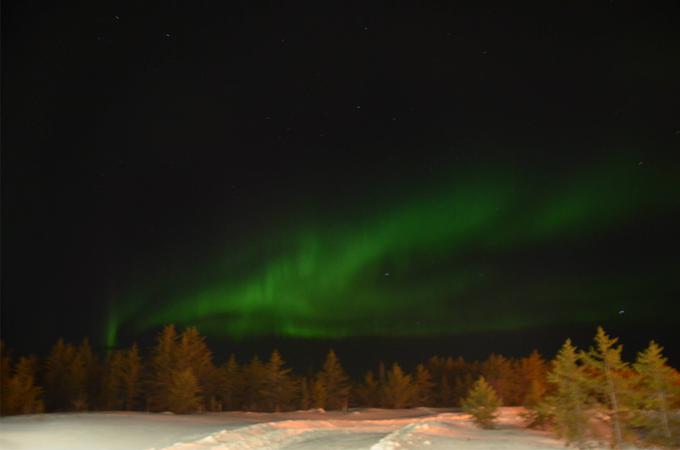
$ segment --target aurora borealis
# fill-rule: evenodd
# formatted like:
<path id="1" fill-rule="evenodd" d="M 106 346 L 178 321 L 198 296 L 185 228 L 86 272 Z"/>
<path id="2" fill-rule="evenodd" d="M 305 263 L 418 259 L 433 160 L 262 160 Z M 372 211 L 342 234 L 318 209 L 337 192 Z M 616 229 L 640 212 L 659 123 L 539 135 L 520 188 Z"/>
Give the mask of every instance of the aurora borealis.
<path id="1" fill-rule="evenodd" d="M 536 267 L 518 270 L 513 261 L 521 251 L 536 252 L 536 258 L 547 259 L 548 265 L 561 265 L 551 242 L 570 242 L 595 248 L 574 258 L 591 258 L 608 247 L 599 242 L 610 232 L 624 227 L 646 210 L 662 216 L 671 214 L 680 193 L 673 174 L 657 170 L 652 177 L 644 166 L 633 159 L 626 167 L 619 163 L 608 168 L 571 175 L 571 181 L 552 183 L 541 191 L 525 177 L 520 181 L 496 172 L 474 177 L 462 176 L 436 183 L 423 193 L 406 196 L 333 222 L 308 225 L 306 220 L 267 236 L 251 236 L 230 249 L 224 264 L 214 260 L 203 263 L 218 266 L 214 277 L 191 275 L 179 282 L 167 279 L 133 294 L 129 303 L 115 303 L 107 324 L 107 343 L 114 346 L 118 327 L 131 327 L 138 332 L 168 323 L 198 324 L 205 333 L 233 338 L 274 335 L 311 338 L 338 338 L 350 336 L 415 336 L 512 329 L 558 323 L 594 323 L 615 318 L 653 279 L 629 279 L 629 273 L 605 274 L 609 269 L 585 261 L 590 273 L 543 273 Z M 649 312 L 631 305 L 628 313 L 641 320 Z M 163 297 L 162 304 L 154 304 L 150 299 Z"/>
<path id="2" fill-rule="evenodd" d="M 303 345 L 354 345 L 373 361 L 374 342 L 391 339 L 418 347 L 420 340 L 443 346 L 485 335 L 476 357 L 496 350 L 495 343 L 516 332 L 518 356 L 529 352 L 547 329 L 566 334 L 602 325 L 627 342 L 680 337 L 680 238 L 680 103 L 680 39 L 673 13 L 656 6 L 637 5 L 635 11 L 620 2 L 547 4 L 524 8 L 514 4 L 439 2 L 389 6 L 349 1 L 337 10 L 324 2 L 169 2 L 96 2 L 68 7 L 52 2 L 14 2 L 3 2 L 2 265 L 0 336 L 20 354 L 46 351 L 59 337 L 75 342 L 87 336 L 99 352 L 137 342 L 144 348 L 163 325 L 196 326 L 215 345 L 238 353 L 265 341 L 294 356 L 304 355 Z"/>

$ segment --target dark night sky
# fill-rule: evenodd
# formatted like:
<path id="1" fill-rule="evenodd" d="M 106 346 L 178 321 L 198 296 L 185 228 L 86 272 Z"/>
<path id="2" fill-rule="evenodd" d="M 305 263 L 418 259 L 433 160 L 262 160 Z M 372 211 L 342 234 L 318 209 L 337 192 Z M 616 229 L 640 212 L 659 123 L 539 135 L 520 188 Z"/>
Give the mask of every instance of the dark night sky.
<path id="1" fill-rule="evenodd" d="M 525 352 L 604 325 L 635 346 L 653 337 L 669 347 L 679 336 L 680 230 L 680 10 L 617 1 L 543 2 L 530 8 L 504 2 L 418 2 L 419 7 L 349 1 L 332 8 L 325 2 L 139 2 L 56 2 L 4 1 L 2 8 L 2 337 L 16 350 L 43 352 L 59 335 L 75 341 L 88 334 L 100 347 L 143 339 L 164 323 L 195 324 L 212 339 L 297 339 L 372 343 L 392 338 L 464 354 L 493 350 L 499 339 L 518 343 L 506 351 Z M 450 340 L 483 333 L 487 343 L 475 349 L 449 346 Z M 545 329 L 559 330 L 559 337 L 545 338 Z"/>

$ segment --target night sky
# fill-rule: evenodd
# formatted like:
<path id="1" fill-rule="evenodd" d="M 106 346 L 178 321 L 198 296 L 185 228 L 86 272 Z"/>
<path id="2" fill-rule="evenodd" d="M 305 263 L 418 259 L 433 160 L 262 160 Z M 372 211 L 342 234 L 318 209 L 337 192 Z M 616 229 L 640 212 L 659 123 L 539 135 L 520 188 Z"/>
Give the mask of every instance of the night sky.
<path id="1" fill-rule="evenodd" d="M 43 352 L 60 336 L 76 341 L 88 335 L 100 350 L 149 338 L 164 324 L 195 325 L 213 342 L 229 342 L 232 347 L 260 342 L 350 345 L 369 352 L 388 341 L 470 356 L 496 349 L 522 353 L 587 333 L 600 324 L 637 346 L 654 337 L 670 348 L 680 333 L 680 199 L 680 11 L 618 1 L 546 2 L 526 8 L 513 2 L 411 2 L 409 8 L 396 3 L 344 2 L 332 7 L 326 2 L 85 2 L 81 3 L 4 1 L 2 22 L 2 338 L 21 352 Z"/>

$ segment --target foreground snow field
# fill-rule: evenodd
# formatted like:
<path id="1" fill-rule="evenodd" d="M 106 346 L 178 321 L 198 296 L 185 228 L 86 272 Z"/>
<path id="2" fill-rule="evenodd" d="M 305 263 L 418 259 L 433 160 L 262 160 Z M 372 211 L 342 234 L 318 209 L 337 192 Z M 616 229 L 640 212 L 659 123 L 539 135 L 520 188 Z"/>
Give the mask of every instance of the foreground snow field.
<path id="1" fill-rule="evenodd" d="M 494 430 L 480 430 L 472 424 L 468 415 L 441 409 L 417 408 L 408 410 L 359 409 L 348 412 L 301 411 L 288 413 L 254 413 L 238 412 L 183 416 L 126 412 L 55 414 L 9 417 L 0 420 L 0 448 L 4 450 L 25 449 L 101 450 L 108 449 L 202 450 L 253 449 L 363 449 L 380 450 L 403 449 L 545 449 L 564 448 L 564 444 L 544 433 L 523 429 L 519 408 L 503 408 L 498 428 Z"/>

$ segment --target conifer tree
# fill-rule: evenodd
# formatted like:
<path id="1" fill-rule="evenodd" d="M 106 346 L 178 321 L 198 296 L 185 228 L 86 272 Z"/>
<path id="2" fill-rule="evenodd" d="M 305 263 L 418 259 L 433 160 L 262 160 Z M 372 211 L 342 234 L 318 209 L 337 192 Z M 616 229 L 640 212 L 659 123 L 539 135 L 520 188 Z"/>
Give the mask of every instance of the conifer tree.
<path id="1" fill-rule="evenodd" d="M 28 414 L 41 413 L 45 410 L 41 399 L 42 393 L 42 389 L 35 384 L 36 373 L 37 369 L 37 359 L 34 357 L 23 357 L 19 359 L 13 374 L 8 381 L 5 395 L 2 400 L 3 404 L 3 414 Z"/>
<path id="2" fill-rule="evenodd" d="M 581 354 L 586 367 L 590 388 L 598 397 L 604 400 L 612 432 L 612 447 L 619 449 L 623 444 L 623 426 L 626 419 L 625 415 L 627 411 L 626 403 L 629 392 L 628 382 L 623 375 L 628 365 L 621 359 L 622 345 L 615 346 L 619 338 L 610 338 L 605 332 L 602 327 L 598 327 L 595 339 L 595 347 L 591 347 L 589 351 Z"/>
<path id="3" fill-rule="evenodd" d="M 443 374 L 440 381 L 439 386 L 439 397 L 438 406 L 444 407 L 448 407 L 453 405 L 453 391 L 447 376 Z"/>
<path id="4" fill-rule="evenodd" d="M 124 350 L 113 350 L 107 357 L 104 363 L 104 377 L 99 402 L 104 410 L 119 410 L 124 409 L 124 396 L 122 393 L 122 377 L 124 354 Z"/>
<path id="5" fill-rule="evenodd" d="M 46 398 L 46 405 L 49 411 L 58 411 L 71 410 L 73 407 L 73 401 L 78 398 L 79 388 L 79 382 L 78 377 L 73 377 L 73 367 L 76 356 L 76 350 L 74 345 L 65 343 L 61 337 L 52 348 L 45 362 L 46 368 L 45 378 Z"/>
<path id="6" fill-rule="evenodd" d="M 264 377 L 262 389 L 262 394 L 267 406 L 266 410 L 279 412 L 287 408 L 292 398 L 293 384 L 290 375 L 291 370 L 283 367 L 284 362 L 279 352 L 274 350 L 264 370 Z"/>
<path id="7" fill-rule="evenodd" d="M 4 415 L 7 414 L 6 409 L 6 398 L 7 400 L 9 381 L 11 376 L 12 364 L 10 353 L 7 349 L 3 340 L 0 338 L 0 415 Z"/>
<path id="8" fill-rule="evenodd" d="M 579 364 L 580 358 L 576 348 L 572 345 L 571 340 L 567 339 L 559 351 L 553 363 L 552 369 L 548 374 L 548 381 L 556 386 L 554 394 L 548 397 L 542 408 L 547 409 L 546 414 L 552 416 L 558 435 L 565 439 L 568 444 L 573 444 L 582 449 L 590 436 L 588 402 L 587 379 L 583 369 Z"/>
<path id="9" fill-rule="evenodd" d="M 462 402 L 462 406 L 465 412 L 472 415 L 474 420 L 477 425 L 483 428 L 494 428 L 497 417 L 497 412 L 501 402 L 492 386 L 486 382 L 482 375 L 473 386 L 467 397 Z"/>
<path id="10" fill-rule="evenodd" d="M 204 406 L 211 410 L 215 410 L 216 400 L 219 393 L 219 376 L 213 363 L 212 358 L 212 353 L 205 342 L 205 338 L 201 335 L 196 327 L 189 327 L 180 334 L 177 347 L 176 366 L 175 370 L 182 371 L 190 367 L 197 380 L 202 394 L 202 399 Z"/>
<path id="11" fill-rule="evenodd" d="M 511 382 L 514 377 L 512 363 L 504 356 L 496 354 L 491 354 L 482 366 L 482 374 L 486 382 L 492 386 L 497 394 L 506 405 L 514 404 L 514 391 L 514 387 Z"/>
<path id="12" fill-rule="evenodd" d="M 637 359 L 633 366 L 636 371 L 635 383 L 637 388 L 635 395 L 637 408 L 634 420 L 635 424 L 642 428 L 644 441 L 648 444 L 665 446 L 680 445 L 677 426 L 673 426 L 672 406 L 680 400 L 680 379 L 675 371 L 667 365 L 667 359 L 662 355 L 663 348 L 652 340 L 648 347 L 637 355 Z"/>
<path id="13" fill-rule="evenodd" d="M 530 355 L 519 360 L 516 371 L 519 378 L 523 381 L 519 386 L 520 397 L 522 405 L 530 408 L 537 406 L 542 400 L 547 390 L 547 372 L 546 363 L 538 352 L 535 349 Z"/>
<path id="14" fill-rule="evenodd" d="M 300 391 L 300 406 L 299 404 L 301 410 L 308 410 L 311 405 L 311 395 L 307 379 L 306 377 L 301 377 L 299 381 Z"/>
<path id="15" fill-rule="evenodd" d="M 221 392 L 220 397 L 222 400 L 223 408 L 226 410 L 234 410 L 240 408 L 239 397 L 239 393 L 241 390 L 241 371 L 234 355 L 232 353 L 226 363 L 221 369 Z"/>
<path id="16" fill-rule="evenodd" d="M 171 382 L 168 391 L 167 404 L 169 410 L 175 413 L 183 414 L 200 411 L 202 406 L 200 394 L 200 387 L 191 367 L 173 372 Z"/>
<path id="17" fill-rule="evenodd" d="M 176 371 L 178 350 L 177 334 L 174 325 L 166 325 L 156 338 L 156 344 L 153 348 L 151 353 L 150 374 L 147 402 L 150 410 L 161 411 L 169 409 L 169 392 L 173 382 L 173 375 Z"/>
<path id="18" fill-rule="evenodd" d="M 431 380 L 431 376 L 426 367 L 422 364 L 417 364 L 414 378 L 415 390 L 414 403 L 418 406 L 433 406 L 432 391 L 434 384 Z"/>
<path id="19" fill-rule="evenodd" d="M 140 393 L 141 386 L 140 386 L 142 370 L 142 362 L 137 344 L 135 342 L 130 349 L 125 350 L 122 354 L 122 359 L 120 369 L 120 384 L 122 391 L 122 397 L 124 400 L 124 408 L 127 410 L 135 410 Z"/>
<path id="20" fill-rule="evenodd" d="M 341 366 L 336 354 L 332 349 L 327 355 L 323 368 L 317 376 L 314 389 L 316 407 L 322 408 L 330 410 L 335 409 L 346 409 L 347 407 L 350 389 L 348 378 Z"/>
<path id="21" fill-rule="evenodd" d="M 357 401 L 360 405 L 368 407 L 376 407 L 381 405 L 381 387 L 372 371 L 367 371 L 363 378 L 363 382 L 357 387 L 356 392 Z"/>
<path id="22" fill-rule="evenodd" d="M 390 370 L 387 374 L 387 379 L 384 388 L 384 392 L 385 406 L 392 408 L 404 408 L 411 405 L 416 392 L 416 388 L 411 379 L 410 375 L 404 373 L 399 365 L 395 362 Z"/>
<path id="23" fill-rule="evenodd" d="M 244 368 L 243 373 L 243 378 L 244 382 L 241 394 L 244 409 L 254 411 L 264 410 L 263 399 L 262 395 L 265 378 L 265 366 L 256 354 Z"/>

